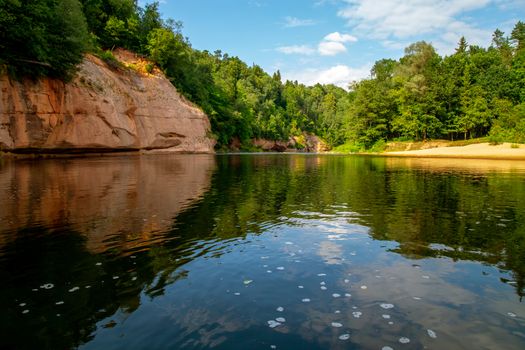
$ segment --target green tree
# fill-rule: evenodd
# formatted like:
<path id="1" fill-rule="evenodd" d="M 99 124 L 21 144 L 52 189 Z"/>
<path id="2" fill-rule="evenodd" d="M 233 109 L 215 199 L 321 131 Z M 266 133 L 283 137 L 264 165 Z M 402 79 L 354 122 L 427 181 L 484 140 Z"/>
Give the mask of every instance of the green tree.
<path id="1" fill-rule="evenodd" d="M 86 23 L 79 4 L 77 0 L 30 0 L 26 1 L 12 0 L 0 0 L 0 63 L 6 65 L 10 73 L 18 77 L 28 76 L 32 77 L 45 76 L 64 78 L 70 78 L 75 70 L 76 65 L 81 62 L 88 41 Z"/>

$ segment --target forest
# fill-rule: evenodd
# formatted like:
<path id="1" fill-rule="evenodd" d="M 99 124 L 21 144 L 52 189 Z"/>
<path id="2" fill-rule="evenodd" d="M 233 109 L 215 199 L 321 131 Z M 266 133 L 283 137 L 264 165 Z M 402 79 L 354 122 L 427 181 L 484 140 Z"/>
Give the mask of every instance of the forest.
<path id="1" fill-rule="evenodd" d="M 468 44 L 468 38 L 462 37 L 452 55 L 441 57 L 431 44 L 423 41 L 410 44 L 399 60 L 385 59 L 375 62 L 368 79 L 352 83 L 346 90 L 333 85 L 306 86 L 295 81 L 283 82 L 280 73 L 269 74 L 256 64 L 250 65 L 219 50 L 212 52 L 194 49 L 188 38 L 184 36 L 182 23 L 162 17 L 157 1 L 141 7 L 133 0 L 0 0 L 0 69 L 16 79 L 48 76 L 68 80 L 72 78 L 85 53 L 90 52 L 110 62 L 114 59 L 110 51 L 118 47 L 130 50 L 147 58 L 160 68 L 183 95 L 203 109 L 209 116 L 218 148 L 226 149 L 233 139 L 239 140 L 245 149 L 250 149 L 252 139 L 288 140 L 292 136 L 300 137 L 306 133 L 316 134 L 333 148 L 356 151 L 381 148 L 389 141 L 444 139 L 452 140 L 485 137 L 492 142 L 525 143 L 525 23 L 518 21 L 509 35 L 495 29 L 491 45 L 487 48 Z"/>

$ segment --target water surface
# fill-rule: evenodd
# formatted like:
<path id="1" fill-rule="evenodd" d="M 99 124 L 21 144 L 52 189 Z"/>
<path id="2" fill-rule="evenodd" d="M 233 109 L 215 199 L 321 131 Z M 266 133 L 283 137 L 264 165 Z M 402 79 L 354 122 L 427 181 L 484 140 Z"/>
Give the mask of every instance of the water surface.
<path id="1" fill-rule="evenodd" d="M 0 161 L 0 281 L 0 348 L 15 349 L 377 349 L 499 349 L 525 349 L 525 306 L 523 302 L 525 267 L 525 164 L 520 162 L 295 155 L 164 156 Z"/>

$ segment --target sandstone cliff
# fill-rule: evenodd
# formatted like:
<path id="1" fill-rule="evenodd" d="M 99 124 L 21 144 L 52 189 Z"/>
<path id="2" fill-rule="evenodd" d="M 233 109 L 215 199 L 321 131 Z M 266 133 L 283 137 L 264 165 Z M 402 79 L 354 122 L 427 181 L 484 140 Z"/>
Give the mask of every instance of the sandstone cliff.
<path id="1" fill-rule="evenodd" d="M 206 115 L 199 109 L 182 98 L 170 82 L 160 73 L 148 74 L 124 67 L 112 68 L 96 57 L 88 55 L 80 67 L 75 79 L 70 83 L 49 79 L 43 79 L 36 82 L 30 81 L 16 82 L 5 76 L 0 77 L 0 150 L 11 152 L 45 152 L 54 153 L 65 152 L 150 151 L 160 151 L 184 153 L 213 153 L 214 142 L 210 137 L 210 124 Z M 140 60 L 128 52 L 120 51 L 115 55 L 123 64 L 134 66 Z"/>

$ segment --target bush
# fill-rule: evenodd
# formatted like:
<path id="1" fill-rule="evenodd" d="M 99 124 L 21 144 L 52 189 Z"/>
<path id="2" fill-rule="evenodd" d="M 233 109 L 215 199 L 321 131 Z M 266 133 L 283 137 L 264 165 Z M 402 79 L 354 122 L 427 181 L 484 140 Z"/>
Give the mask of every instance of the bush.
<path id="1" fill-rule="evenodd" d="M 364 149 L 363 145 L 357 143 L 351 142 L 350 143 L 346 143 L 333 148 L 331 152 L 338 153 L 355 153 L 362 152 Z"/>
<path id="2" fill-rule="evenodd" d="M 111 68 L 116 70 L 117 69 L 121 68 L 122 66 L 121 62 L 116 59 L 116 58 L 110 50 L 105 50 L 107 51 L 101 51 L 96 55 L 101 59 Z"/>
<path id="3" fill-rule="evenodd" d="M 381 140 L 376 141 L 373 146 L 369 149 L 369 151 L 375 153 L 379 153 L 384 152 L 387 146 L 387 144 L 385 140 L 383 139 L 379 139 Z"/>

